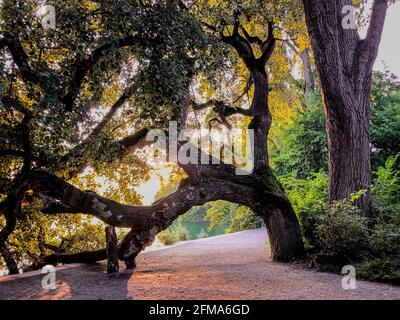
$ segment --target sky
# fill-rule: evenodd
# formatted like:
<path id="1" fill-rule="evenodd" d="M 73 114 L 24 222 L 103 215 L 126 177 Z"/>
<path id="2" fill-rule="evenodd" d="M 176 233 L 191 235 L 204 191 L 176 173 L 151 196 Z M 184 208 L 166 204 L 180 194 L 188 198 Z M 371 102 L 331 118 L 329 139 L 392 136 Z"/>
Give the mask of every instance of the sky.
<path id="1" fill-rule="evenodd" d="M 392 72 L 395 73 L 400 77 L 400 0 L 398 2 L 389 7 L 386 19 L 381 42 L 377 59 L 374 68 L 376 70 L 385 70 L 385 63 L 387 69 Z"/>

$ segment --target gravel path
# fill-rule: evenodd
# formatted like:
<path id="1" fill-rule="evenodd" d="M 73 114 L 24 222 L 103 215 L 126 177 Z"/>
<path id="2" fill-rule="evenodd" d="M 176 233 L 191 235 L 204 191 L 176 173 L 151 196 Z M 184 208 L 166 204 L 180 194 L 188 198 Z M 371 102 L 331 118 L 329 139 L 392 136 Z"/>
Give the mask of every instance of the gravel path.
<path id="1" fill-rule="evenodd" d="M 104 273 L 105 268 L 104 264 L 93 265 L 89 266 L 85 265 L 57 271 L 57 288 L 53 290 L 41 288 L 41 274 L 9 281 L 3 281 L 7 278 L 0 278 L 0 299 L 400 299 L 400 287 L 357 280 L 357 290 L 343 290 L 341 286 L 341 276 L 307 269 L 300 265 L 275 263 L 269 260 L 269 249 L 266 243 L 266 233 L 264 229 L 243 232 L 187 242 L 160 250 L 141 253 L 138 259 L 138 267 L 134 274 L 122 273 L 116 276 L 109 276 Z"/>

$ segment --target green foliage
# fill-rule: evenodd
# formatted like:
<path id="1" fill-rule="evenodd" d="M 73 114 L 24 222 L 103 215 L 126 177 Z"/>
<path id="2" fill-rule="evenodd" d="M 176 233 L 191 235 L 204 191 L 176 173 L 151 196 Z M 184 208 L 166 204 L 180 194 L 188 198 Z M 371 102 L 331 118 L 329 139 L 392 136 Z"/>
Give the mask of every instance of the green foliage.
<path id="1" fill-rule="evenodd" d="M 292 122 L 278 127 L 271 136 L 272 143 L 270 149 L 271 164 L 279 176 L 290 176 L 298 178 L 308 177 L 321 170 L 327 171 L 328 153 L 324 108 L 322 103 L 321 96 L 315 92 L 311 99 L 303 106 L 303 110 L 297 112 Z M 400 130 L 400 82 L 396 75 L 386 72 L 374 72 L 373 77 L 371 104 L 371 128 L 370 133 L 372 148 L 371 158 L 373 168 L 383 165 L 387 158 L 400 152 L 399 134 Z"/>
<path id="2" fill-rule="evenodd" d="M 162 243 L 167 245 L 172 244 L 178 241 L 183 241 L 208 237 L 208 233 L 219 228 L 223 229 L 226 225 L 225 233 L 230 233 L 254 229 L 261 227 L 261 218 L 255 215 L 249 208 L 221 200 L 220 201 L 216 201 L 200 206 L 191 208 L 188 212 L 181 216 L 168 228 L 160 233 L 159 232 L 158 238 Z M 204 227 L 196 234 L 191 237 L 189 232 L 184 225 L 187 223 L 196 223 L 194 224 L 204 223 L 204 221 L 209 221 L 208 232 Z"/>
<path id="3" fill-rule="evenodd" d="M 213 201 L 209 207 L 206 213 L 205 219 L 209 220 L 210 222 L 208 229 L 212 230 L 218 226 L 225 224 L 232 221 L 232 216 L 238 211 L 239 205 L 228 202 L 223 200 Z"/>
<path id="4" fill-rule="evenodd" d="M 221 200 L 221 201 L 212 202 L 210 206 L 207 211 L 206 218 L 210 221 L 209 230 L 216 228 L 217 226 L 229 224 L 225 231 L 227 233 L 239 232 L 239 231 L 255 229 L 261 227 L 261 219 L 252 212 L 249 208 Z"/>
<path id="5" fill-rule="evenodd" d="M 305 245 L 312 248 L 316 246 L 318 236 L 316 235 L 317 226 L 320 222 L 326 203 L 328 191 L 328 179 L 327 174 L 323 172 L 320 172 L 312 175 L 314 176 L 303 179 L 298 179 L 291 177 L 282 177 L 281 182 L 283 185 L 297 215 L 302 229 Z"/>
<path id="6" fill-rule="evenodd" d="M 158 240 L 165 245 L 171 245 L 177 242 L 178 240 L 177 236 L 169 227 L 168 229 L 161 231 L 157 236 Z"/>
<path id="7" fill-rule="evenodd" d="M 212 204 L 211 204 L 206 203 L 208 204 L 206 204 L 202 206 L 197 206 L 193 207 L 187 212 L 183 215 L 178 218 L 178 222 L 183 222 L 181 223 L 188 222 L 199 223 L 203 222 L 207 220 L 206 216 L 209 209 L 212 208 Z"/>
<path id="8" fill-rule="evenodd" d="M 261 222 L 260 218 L 255 215 L 254 214 L 249 208 L 242 206 L 241 206 L 237 209 L 236 213 L 231 219 L 229 227 L 226 230 L 227 233 L 232 233 L 246 230 L 250 230 L 255 229 L 261 227 Z"/>
<path id="9" fill-rule="evenodd" d="M 320 220 L 317 229 L 318 248 L 321 248 L 323 254 L 331 256 L 335 259 L 339 259 L 338 263 L 343 263 L 355 261 L 364 252 L 368 237 L 368 232 L 367 219 L 361 216 L 360 210 L 356 207 L 352 201 L 348 199 L 336 202 L 329 206 Z"/>
<path id="10" fill-rule="evenodd" d="M 189 234 L 187 229 L 181 225 L 177 224 L 162 231 L 157 235 L 158 240 L 165 245 L 170 245 L 175 243 L 179 241 L 185 241 L 189 240 Z"/>
<path id="11" fill-rule="evenodd" d="M 367 257 L 357 265 L 358 269 L 358 273 L 361 277 L 372 280 L 387 281 L 400 284 L 400 178 L 400 171 L 397 164 L 399 156 L 392 156 L 385 162 L 384 166 L 378 167 L 373 184 L 372 193 L 374 197 L 377 212 L 370 235 L 369 242 L 369 251 Z"/>
<path id="12" fill-rule="evenodd" d="M 381 208 L 376 222 L 371 232 L 369 242 L 369 251 L 366 259 L 357 264 L 358 275 L 367 279 L 392 282 L 400 285 L 400 204 L 398 200 L 396 204 Z"/>
<path id="13" fill-rule="evenodd" d="M 387 71 L 385 73 L 381 72 L 376 72 L 374 73 L 372 89 L 371 116 L 371 142 L 373 146 L 372 154 L 373 164 L 375 168 L 380 165 L 383 165 L 386 159 L 390 156 L 400 153 L 400 141 L 399 137 L 400 127 L 400 82 L 397 76 Z"/>
<path id="14" fill-rule="evenodd" d="M 376 201 L 378 202 L 380 206 L 384 206 L 388 204 L 392 204 L 400 200 L 400 170 L 396 169 L 400 157 L 400 153 L 399 155 L 389 157 L 383 166 L 378 167 L 376 173 L 376 177 L 372 186 L 372 192 Z"/>
<path id="15" fill-rule="evenodd" d="M 308 105 L 301 111 L 297 113 L 293 121 L 287 125 L 279 129 L 272 139 L 273 143 L 271 147 L 271 163 L 275 170 L 279 176 L 292 176 L 298 178 L 304 178 L 312 176 L 313 173 L 322 170 L 327 171 L 327 162 L 328 156 L 327 141 L 324 110 L 319 93 L 315 94 Z"/>
<path id="16" fill-rule="evenodd" d="M 312 176 L 304 179 L 299 179 L 291 177 L 284 177 L 280 178 L 280 180 L 285 189 L 290 200 L 296 212 L 309 211 L 311 208 L 311 211 L 316 211 L 321 210 L 326 202 L 328 193 L 327 191 L 328 185 L 328 175 L 322 171 L 318 173 L 313 173 Z"/>
<path id="17" fill-rule="evenodd" d="M 101 221 L 94 222 L 92 218 L 84 215 L 68 215 L 44 216 L 37 211 L 31 209 L 38 206 L 37 202 L 35 205 L 29 206 L 29 211 L 26 212 L 25 219 L 18 221 L 15 230 L 6 242 L 7 246 L 21 270 L 29 270 L 32 265 L 42 257 L 49 254 L 54 253 L 48 245 L 59 248 L 65 253 L 75 253 L 75 252 L 96 250 L 104 247 L 105 243 L 104 225 Z M 0 227 L 4 226 L 4 220 L 0 218 Z M 4 266 L 0 262 L 0 268 Z"/>
<path id="18" fill-rule="evenodd" d="M 189 235 L 188 231 L 185 227 L 180 224 L 179 224 L 175 227 L 174 231 L 177 235 L 178 240 L 181 241 L 185 241 L 189 240 Z"/>
<path id="19" fill-rule="evenodd" d="M 336 202 L 329 206 L 325 206 L 327 193 L 327 178 L 324 172 L 315 174 L 313 178 L 299 179 L 291 177 L 282 178 L 281 180 L 299 218 L 303 235 L 310 258 L 321 268 L 339 272 L 344 264 L 353 264 L 356 268 L 357 276 L 366 279 L 400 283 L 400 178 L 400 171 L 397 167 L 398 156 L 393 156 L 388 158 L 383 166 L 378 167 L 374 175 L 372 192 L 376 214 L 374 218 L 368 219 L 362 216 L 358 208 L 353 205 L 354 201 L 364 194 L 366 190 L 361 190 L 353 195 L 348 199 Z"/>
<path id="20" fill-rule="evenodd" d="M 179 8 L 177 1 L 163 0 L 158 1 L 114 0 L 95 1 L 87 0 L 53 0 L 49 4 L 55 7 L 56 17 L 56 29 L 43 29 L 38 13 L 41 3 L 35 0 L 4 0 L 1 5 L 0 16 L 1 38 L 12 32 L 18 39 L 24 52 L 19 58 L 13 59 L 8 47 L 1 49 L 0 62 L 0 150 L 25 150 L 22 129 L 26 130 L 31 144 L 29 149 L 32 153 L 32 170 L 43 170 L 69 180 L 70 175 L 85 164 L 89 165 L 88 170 L 70 182 L 82 190 L 89 189 L 118 202 L 130 204 L 141 204 L 141 199 L 135 189 L 142 181 L 147 179 L 150 168 L 144 156 L 128 155 L 120 140 L 140 128 L 154 126 L 165 127 L 167 122 L 179 118 L 188 95 L 189 85 L 193 78 L 199 76 L 211 78 L 226 68 L 230 55 L 226 45 L 211 32 L 205 32 L 197 18 L 186 10 Z M 41 205 L 35 206 L 28 201 L 24 201 L 27 218 L 18 222 L 17 229 L 7 245 L 17 260 L 25 265 L 34 262 L 38 256 L 52 252 L 38 247 L 36 243 L 39 236 L 49 244 L 58 246 L 64 236 L 75 240 L 68 241 L 67 251 L 82 250 L 104 246 L 102 226 L 94 223 L 91 219 L 78 216 L 43 217 L 40 213 Z M 13 181 L 17 177 L 22 180 L 21 171 L 23 160 L 20 156 L 2 156 L 0 163 L 0 201 L 4 200 L 16 185 Z M 32 114 L 28 126 L 23 123 L 25 109 Z M 120 97 L 130 97 L 117 109 L 113 109 Z M 31 76 L 25 76 L 23 70 L 17 66 L 18 61 L 25 65 Z M 72 106 L 67 107 L 65 96 L 73 93 Z M 75 79 L 77 74 L 82 76 L 81 84 Z M 0 221 L 4 227 L 4 220 L 0 217 Z"/>

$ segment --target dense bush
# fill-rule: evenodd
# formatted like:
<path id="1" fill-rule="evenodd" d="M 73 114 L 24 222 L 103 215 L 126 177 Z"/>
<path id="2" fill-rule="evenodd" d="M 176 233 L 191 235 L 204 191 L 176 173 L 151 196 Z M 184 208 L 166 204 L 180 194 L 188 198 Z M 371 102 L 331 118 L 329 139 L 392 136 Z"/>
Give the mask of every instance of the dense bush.
<path id="1" fill-rule="evenodd" d="M 303 234 L 306 248 L 311 250 L 317 245 L 317 236 L 316 231 L 321 219 L 322 219 L 326 201 L 327 199 L 327 174 L 321 171 L 321 172 L 312 174 L 312 176 L 305 179 L 298 179 L 291 177 L 281 178 L 281 181 L 292 204 L 298 216 Z"/>
<path id="2" fill-rule="evenodd" d="M 307 105 L 295 116 L 294 121 L 277 130 L 275 135 L 271 138 L 272 142 L 270 149 L 271 164 L 279 176 L 290 176 L 298 178 L 304 178 L 312 176 L 313 173 L 322 170 L 327 171 L 328 155 L 327 138 L 325 126 L 325 116 L 320 94 L 315 94 Z"/>
<path id="3" fill-rule="evenodd" d="M 261 219 L 254 214 L 250 209 L 246 207 L 240 206 L 237 210 L 235 215 L 231 218 L 230 225 L 226 230 L 227 233 L 232 233 L 246 230 L 250 230 L 255 229 L 261 227 Z"/>
<path id="4" fill-rule="evenodd" d="M 175 225 L 162 231 L 157 235 L 158 240 L 165 245 L 170 245 L 175 243 L 179 241 L 187 241 L 189 238 L 189 234 L 187 230 L 181 225 Z"/>
<path id="5" fill-rule="evenodd" d="M 173 231 L 172 229 L 168 228 L 168 229 L 161 231 L 157 236 L 158 240 L 163 244 L 166 245 L 170 245 L 175 243 L 179 240 L 178 239 L 176 235 Z"/>
<path id="6" fill-rule="evenodd" d="M 371 143 L 373 147 L 372 150 L 372 161 L 373 167 L 382 166 L 388 157 L 392 156 L 400 152 L 399 134 L 400 130 L 400 83 L 397 76 L 387 71 L 385 72 L 374 72 L 373 77 L 371 108 Z"/>
<path id="7" fill-rule="evenodd" d="M 316 235 L 317 233 L 317 247 L 320 251 L 321 255 L 332 258 L 331 263 L 340 264 L 352 263 L 361 258 L 367 248 L 368 238 L 368 220 L 361 216 L 360 210 L 354 206 L 350 199 L 336 202 L 327 207 L 317 226 Z"/>
<path id="8" fill-rule="evenodd" d="M 329 206 L 325 206 L 327 191 L 326 177 L 323 172 L 315 174 L 313 178 L 302 179 L 290 178 L 283 178 L 282 182 L 299 218 L 310 261 L 317 264 L 321 269 L 339 272 L 344 265 L 351 264 L 355 266 L 358 277 L 373 280 L 385 281 L 400 284 L 400 172 L 397 168 L 399 156 L 392 156 L 381 166 L 375 171 L 372 189 L 375 211 L 374 217 L 370 219 L 362 217 L 360 211 L 352 204 L 357 197 L 362 196 L 362 191 L 348 199 L 336 202 Z"/>

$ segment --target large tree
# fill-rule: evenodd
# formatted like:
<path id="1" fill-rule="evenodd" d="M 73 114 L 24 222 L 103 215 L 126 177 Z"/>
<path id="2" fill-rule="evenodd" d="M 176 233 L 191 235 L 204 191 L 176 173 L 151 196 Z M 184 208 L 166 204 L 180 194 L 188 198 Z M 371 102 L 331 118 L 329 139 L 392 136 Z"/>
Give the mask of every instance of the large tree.
<path id="1" fill-rule="evenodd" d="M 357 191 L 366 190 L 366 194 L 359 199 L 357 203 L 367 217 L 371 214 L 371 201 L 370 197 L 371 175 L 369 130 L 370 126 L 370 103 L 373 66 L 377 55 L 389 0 L 377 0 L 373 2 L 368 31 L 365 38 L 361 38 L 355 24 L 353 1 L 349 0 L 332 0 L 328 1 L 310 0 L 303 0 L 305 14 L 308 30 L 310 36 L 320 83 L 325 108 L 329 150 L 329 202 L 346 198 Z"/>
<path id="2" fill-rule="evenodd" d="M 208 2 L 193 12 L 192 6 L 178 1 L 53 1 L 56 11 L 56 30 L 42 28 L 36 13 L 36 1 L 7 1 L 3 4 L 0 41 L 2 73 L 1 108 L 2 133 L 0 142 L 2 162 L 1 199 L 0 210 L 5 222 L 0 232 L 0 251 L 11 272 L 17 271 L 8 240 L 19 221 L 26 221 L 26 210 L 36 198 L 41 213 L 46 215 L 71 214 L 81 213 L 96 217 L 108 225 L 130 229 L 118 245 L 118 256 L 129 267 L 134 267 L 136 255 L 153 241 L 157 233 L 166 228 L 179 216 L 194 206 L 221 199 L 247 206 L 264 220 L 268 231 L 273 260 L 288 261 L 302 257 L 304 252 L 300 229 L 295 213 L 282 188 L 269 167 L 267 142 L 272 120 L 268 104 L 269 83 L 266 67 L 275 47 L 274 27 L 272 19 L 254 7 L 221 5 L 228 14 L 224 17 L 216 15 L 201 19 Z M 186 128 L 189 109 L 203 110 L 212 107 L 220 123 L 230 126 L 227 118 L 235 115 L 249 118 L 249 128 L 254 129 L 254 172 L 245 176 L 236 175 L 233 164 L 177 164 L 187 175 L 176 191 L 148 206 L 140 206 L 119 202 L 89 190 L 83 190 L 77 187 L 80 175 L 87 167 L 112 169 L 114 164 L 148 145 L 145 138 L 151 128 L 167 129 L 169 120 L 177 120 L 181 129 Z M 214 98 L 204 103 L 197 103 L 189 91 L 198 77 L 214 79 L 217 73 L 235 64 L 243 64 L 250 77 L 246 90 L 251 98 L 250 108 L 245 108 Z M 72 254 L 43 254 L 36 263 L 36 268 L 46 263 L 101 260 L 106 257 L 106 249 Z M 244 24 L 254 18 L 262 27 L 265 39 L 249 33 Z M 201 158 L 210 157 L 206 149 L 198 153 Z M 237 57 L 227 60 L 231 48 Z"/>

